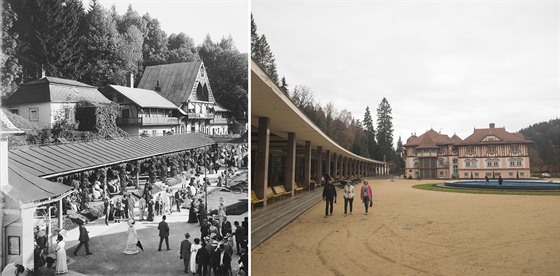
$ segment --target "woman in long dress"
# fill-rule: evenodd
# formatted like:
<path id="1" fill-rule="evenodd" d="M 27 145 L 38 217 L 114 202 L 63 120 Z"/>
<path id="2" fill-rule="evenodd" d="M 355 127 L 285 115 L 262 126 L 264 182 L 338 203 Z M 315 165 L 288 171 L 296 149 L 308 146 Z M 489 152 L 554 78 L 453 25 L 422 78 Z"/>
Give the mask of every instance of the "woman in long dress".
<path id="1" fill-rule="evenodd" d="M 148 212 L 147 221 L 153 221 L 154 219 L 154 201 L 155 200 L 151 199 L 147 202 L 147 208 Z"/>
<path id="2" fill-rule="evenodd" d="M 65 242 L 63 241 L 63 237 L 62 235 L 58 235 L 56 247 L 56 268 L 55 270 L 56 274 L 62 274 L 67 273 L 68 270 L 67 265 L 67 258 L 65 248 Z"/>
<path id="3" fill-rule="evenodd" d="M 200 244 L 200 240 L 199 238 L 195 238 L 194 240 L 194 244 L 192 245 L 191 246 L 190 266 L 190 271 L 193 272 L 197 271 L 197 267 L 196 258 L 198 250 L 202 247 Z"/>
<path id="4" fill-rule="evenodd" d="M 125 249 L 124 249 L 123 253 L 126 254 L 132 255 L 133 254 L 138 254 L 140 251 L 137 245 L 138 243 L 138 235 L 134 226 L 135 223 L 134 220 L 129 220 L 128 223 L 129 226 L 128 231 L 128 235 Z"/>
<path id="5" fill-rule="evenodd" d="M 189 216 L 188 223 L 197 223 L 198 221 L 197 217 L 197 213 L 195 204 L 195 200 L 192 200 L 191 203 L 189 210 Z"/>

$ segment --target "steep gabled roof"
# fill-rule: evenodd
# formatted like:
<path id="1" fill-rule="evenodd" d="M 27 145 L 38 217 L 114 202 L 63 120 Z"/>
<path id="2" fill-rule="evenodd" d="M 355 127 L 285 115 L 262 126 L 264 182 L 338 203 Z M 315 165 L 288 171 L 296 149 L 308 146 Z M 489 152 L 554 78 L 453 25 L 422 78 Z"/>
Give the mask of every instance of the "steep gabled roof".
<path id="1" fill-rule="evenodd" d="M 442 145 L 455 144 L 454 140 L 453 140 L 446 135 L 439 133 L 432 129 L 421 135 L 417 137 L 413 136 L 407 139 L 407 143 L 403 146 L 411 147 L 417 146 L 423 148 L 434 148 L 438 146 L 438 145 Z"/>
<path id="2" fill-rule="evenodd" d="M 97 89 L 97 87 L 91 86 L 77 81 L 51 77 L 44 77 L 38 80 L 23 84 L 11 95 L 4 101 L 5 105 L 24 103 L 49 102 L 66 103 L 68 102 L 75 103 L 82 101 L 87 101 L 96 104 L 110 104 L 112 102 L 102 95 Z"/>
<path id="3" fill-rule="evenodd" d="M 178 106 L 187 101 L 191 95 L 199 73 L 203 65 L 202 61 L 179 63 L 147 66 L 138 85 L 138 88 L 153 90 L 159 85 L 161 89 L 161 95 Z"/>
<path id="4" fill-rule="evenodd" d="M 115 85 L 110 85 L 102 90 L 107 91 L 111 89 L 121 94 L 139 106 L 143 108 L 156 108 L 177 109 L 177 106 L 159 94 L 155 91 L 144 89 L 127 87 Z"/>
<path id="5" fill-rule="evenodd" d="M 531 143 L 533 142 L 524 138 L 523 134 L 519 133 L 511 133 L 506 131 L 504 126 L 503 128 L 489 127 L 491 128 L 475 129 L 473 133 L 465 139 L 463 140 L 462 144 L 466 145 L 467 144 L 471 145 L 474 144 L 491 144 L 514 143 Z M 494 136 L 500 140 L 494 141 L 484 141 L 485 137 Z"/>

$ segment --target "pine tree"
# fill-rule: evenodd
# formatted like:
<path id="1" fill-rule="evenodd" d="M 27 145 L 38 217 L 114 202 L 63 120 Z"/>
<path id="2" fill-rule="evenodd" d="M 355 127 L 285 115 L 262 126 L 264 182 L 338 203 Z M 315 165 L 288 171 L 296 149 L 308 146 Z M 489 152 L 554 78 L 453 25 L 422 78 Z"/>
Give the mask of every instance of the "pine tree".
<path id="1" fill-rule="evenodd" d="M 272 80 L 277 84 L 279 83 L 277 69 L 274 55 L 271 50 L 270 46 L 267 41 L 266 37 L 263 33 L 260 37 L 257 32 L 257 27 L 252 16 L 251 17 L 251 55 L 254 60 L 262 67 Z"/>
<path id="2" fill-rule="evenodd" d="M 100 5 L 97 0 L 92 0 L 89 10 L 85 18 L 85 31 L 80 41 L 81 45 L 84 50 L 84 61 L 80 71 L 84 73 L 78 80 L 88 84 L 101 87 L 111 83 L 116 84 L 124 84 L 126 70 L 124 64 L 120 51 L 122 46 L 122 42 L 116 27 L 116 23 L 109 12 Z"/>
<path id="3" fill-rule="evenodd" d="M 72 79 L 76 79 L 80 72 L 76 70 L 81 62 L 83 52 L 78 42 L 80 37 L 81 29 L 81 25 L 85 13 L 81 1 L 77 0 L 59 1 L 61 0 L 31 0 L 18 3 L 18 14 L 24 15 L 18 20 L 16 28 L 20 36 L 21 42 L 20 53 L 44 69 L 47 75 Z"/>
<path id="4" fill-rule="evenodd" d="M 365 140 L 366 138 L 366 146 L 368 153 L 370 157 L 374 157 L 375 155 L 377 145 L 375 139 L 375 131 L 371 114 L 369 107 L 370 106 L 367 106 L 365 111 L 363 124 L 365 133 L 366 135 Z"/>
<path id="5" fill-rule="evenodd" d="M 393 135 L 392 114 L 392 110 L 386 98 L 383 98 L 377 109 L 377 134 L 376 132 L 377 141 L 381 154 L 381 158 L 385 157 L 388 161 L 393 155 Z"/>
<path id="6" fill-rule="evenodd" d="M 283 76 L 281 80 L 281 85 L 280 87 L 283 92 L 289 97 L 289 91 L 287 82 L 285 76 Z"/>
<path id="7" fill-rule="evenodd" d="M 17 82 L 22 71 L 21 66 L 16 55 L 16 51 L 18 35 L 13 28 L 13 24 L 17 19 L 17 15 L 12 9 L 8 1 L 2 1 L 2 53 L 0 57 L 1 71 L 0 96 L 5 96 L 16 90 Z"/>

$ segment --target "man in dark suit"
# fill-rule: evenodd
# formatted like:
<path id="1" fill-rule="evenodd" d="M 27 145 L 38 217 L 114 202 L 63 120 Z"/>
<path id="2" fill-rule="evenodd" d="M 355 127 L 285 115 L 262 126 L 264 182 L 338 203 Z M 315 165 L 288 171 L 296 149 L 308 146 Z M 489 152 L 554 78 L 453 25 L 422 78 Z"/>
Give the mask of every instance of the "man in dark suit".
<path id="1" fill-rule="evenodd" d="M 83 223 L 80 223 L 79 228 L 79 239 L 80 243 L 79 244 L 73 252 L 74 256 L 77 256 L 77 253 L 83 244 L 85 247 L 87 256 L 92 254 L 89 249 L 89 243 L 88 245 L 89 239 L 89 237 L 87 229 L 83 226 Z"/>
<path id="2" fill-rule="evenodd" d="M 169 235 L 169 229 L 168 225 L 165 220 L 166 220 L 166 215 L 163 215 L 162 220 L 159 224 L 158 227 L 160 239 L 158 250 L 159 251 L 161 251 L 161 247 L 164 239 L 167 247 L 167 250 L 171 250 L 169 248 L 169 243 L 168 239 Z"/>
<path id="3" fill-rule="evenodd" d="M 218 271 L 217 275 L 221 275 L 225 276 L 229 275 L 230 268 L 231 264 L 231 257 L 227 252 L 224 244 L 220 244 L 218 252 L 218 260 L 217 260 L 219 265 L 218 267 Z"/>
<path id="4" fill-rule="evenodd" d="M 187 233 L 185 235 L 185 240 L 182 241 L 180 247 L 180 259 L 183 259 L 184 265 L 184 273 L 188 273 L 190 261 L 191 251 L 190 253 L 191 248 L 191 244 L 189 240 L 191 234 Z"/>
<path id="5" fill-rule="evenodd" d="M 196 257 L 196 262 L 198 265 L 198 273 L 203 276 L 209 275 L 209 269 L 208 267 L 210 263 L 210 254 L 207 248 L 209 247 L 205 246 L 204 246 L 198 250 Z M 210 243 L 210 248 L 212 248 L 211 244 Z"/>
<path id="6" fill-rule="evenodd" d="M 243 244 L 244 239 L 245 235 L 245 230 L 243 226 L 239 225 L 239 221 L 235 221 L 234 224 L 236 226 L 235 235 L 235 240 L 236 244 L 237 254 L 240 255 L 240 249 L 244 247 Z"/>
<path id="7" fill-rule="evenodd" d="M 212 249 L 210 252 L 210 263 L 211 271 L 212 269 L 214 275 L 218 275 L 218 271 L 220 263 L 220 251 L 218 247 L 218 242 L 215 240 L 213 240 L 212 243 Z"/>
<path id="8" fill-rule="evenodd" d="M 238 262 L 240 265 L 240 270 L 243 270 L 245 273 L 245 275 L 248 275 L 248 257 L 245 249 L 243 247 L 241 250 L 240 260 L 239 258 Z"/>
<path id="9" fill-rule="evenodd" d="M 221 226 L 221 233 L 224 238 L 228 233 L 231 234 L 232 232 L 232 227 L 231 222 L 227 220 L 227 216 L 224 216 L 224 220 Z"/>

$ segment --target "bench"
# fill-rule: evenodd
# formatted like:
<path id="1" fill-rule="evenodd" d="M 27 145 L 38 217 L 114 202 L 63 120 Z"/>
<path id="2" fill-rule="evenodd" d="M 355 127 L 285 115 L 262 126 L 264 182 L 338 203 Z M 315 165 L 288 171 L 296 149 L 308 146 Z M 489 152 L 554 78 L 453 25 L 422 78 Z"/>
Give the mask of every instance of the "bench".
<path id="1" fill-rule="evenodd" d="M 274 202 L 274 200 L 276 197 L 283 196 L 283 195 L 276 194 L 273 189 L 272 187 L 267 187 L 267 191 L 266 196 L 267 200 L 272 199 L 273 204 Z"/>
<path id="2" fill-rule="evenodd" d="M 257 196 L 255 191 L 253 190 L 251 190 L 251 197 L 252 195 L 251 201 L 252 211 L 253 209 L 255 204 L 264 202 L 264 199 L 259 199 Z"/>
<path id="3" fill-rule="evenodd" d="M 292 187 L 293 187 L 294 193 L 298 194 L 296 193 L 299 191 L 303 191 L 304 189 L 303 187 L 299 186 L 299 184 L 298 183 L 294 183 Z"/>
<path id="4" fill-rule="evenodd" d="M 283 196 L 287 195 L 291 196 L 291 193 L 290 193 L 286 191 L 284 186 L 282 185 L 276 185 L 278 186 L 273 186 L 274 192 L 280 196 L 280 195 Z"/>

